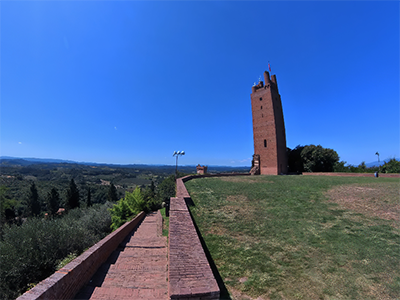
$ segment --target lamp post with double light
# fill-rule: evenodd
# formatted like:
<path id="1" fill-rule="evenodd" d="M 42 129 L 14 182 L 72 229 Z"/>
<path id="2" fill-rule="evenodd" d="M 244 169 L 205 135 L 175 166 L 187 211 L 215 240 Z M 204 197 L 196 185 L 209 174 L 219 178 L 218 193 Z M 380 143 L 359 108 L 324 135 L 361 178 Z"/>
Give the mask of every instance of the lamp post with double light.
<path id="1" fill-rule="evenodd" d="M 380 172 L 380 165 L 379 152 L 377 152 L 374 154 L 378 156 L 378 160 L 379 170 L 378 172 Z"/>
<path id="2" fill-rule="evenodd" d="M 178 161 L 178 156 L 180 156 L 185 155 L 185 151 L 174 151 L 173 156 L 176 156 L 176 168 L 175 175 L 175 179 L 177 179 L 177 175 Z"/>

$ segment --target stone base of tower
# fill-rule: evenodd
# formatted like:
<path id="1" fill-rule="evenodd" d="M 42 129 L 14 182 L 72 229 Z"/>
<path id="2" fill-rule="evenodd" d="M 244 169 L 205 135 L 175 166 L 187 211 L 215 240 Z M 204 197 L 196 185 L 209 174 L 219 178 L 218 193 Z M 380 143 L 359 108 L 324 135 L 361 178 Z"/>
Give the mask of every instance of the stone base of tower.
<path id="1" fill-rule="evenodd" d="M 271 167 L 266 166 L 262 166 L 262 164 L 260 160 L 260 156 L 259 154 L 253 154 L 252 167 L 249 174 L 253 175 L 276 175 L 287 174 L 288 170 L 287 169 L 286 163 L 279 166 L 269 166 Z"/>
<path id="2" fill-rule="evenodd" d="M 277 168 L 271 167 L 261 167 L 260 172 L 261 175 L 279 175 L 280 173 L 278 172 Z"/>

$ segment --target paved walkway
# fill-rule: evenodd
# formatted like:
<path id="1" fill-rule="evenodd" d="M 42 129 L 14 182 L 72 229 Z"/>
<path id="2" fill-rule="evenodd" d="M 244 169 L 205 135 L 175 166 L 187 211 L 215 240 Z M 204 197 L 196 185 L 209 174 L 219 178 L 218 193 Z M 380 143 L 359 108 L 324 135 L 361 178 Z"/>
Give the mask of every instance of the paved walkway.
<path id="1" fill-rule="evenodd" d="M 162 236 L 162 217 L 159 211 L 147 215 L 139 226 L 120 246 L 99 269 L 95 275 L 91 279 L 90 283 L 79 292 L 75 299 L 105 299 L 109 300 L 116 299 L 120 300 L 129 299 L 155 299 L 159 300 L 168 299 L 167 264 L 167 248 L 166 237 Z"/>

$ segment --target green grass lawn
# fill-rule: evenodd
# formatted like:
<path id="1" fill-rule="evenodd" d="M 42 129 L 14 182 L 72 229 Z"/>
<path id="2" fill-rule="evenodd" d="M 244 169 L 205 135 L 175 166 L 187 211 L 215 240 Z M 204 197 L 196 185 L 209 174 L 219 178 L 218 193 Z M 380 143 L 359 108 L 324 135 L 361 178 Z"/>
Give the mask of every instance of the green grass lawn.
<path id="1" fill-rule="evenodd" d="M 163 218 L 162 235 L 168 237 L 169 227 L 169 217 L 166 216 L 166 209 L 165 207 L 160 209 L 160 212 Z"/>
<path id="2" fill-rule="evenodd" d="M 221 276 L 233 299 L 320 299 L 400 299 L 400 269 L 399 190 L 400 182 L 398 178 L 303 176 L 245 176 L 241 177 L 211 178 L 194 179 L 185 184 L 195 204 L 191 211 Z"/>

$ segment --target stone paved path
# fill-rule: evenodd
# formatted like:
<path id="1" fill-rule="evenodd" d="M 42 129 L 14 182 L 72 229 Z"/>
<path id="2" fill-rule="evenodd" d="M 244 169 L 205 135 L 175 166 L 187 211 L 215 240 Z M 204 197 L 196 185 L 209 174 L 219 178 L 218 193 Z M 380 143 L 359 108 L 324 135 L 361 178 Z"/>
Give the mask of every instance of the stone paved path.
<path id="1" fill-rule="evenodd" d="M 110 300 L 116 299 L 120 300 L 129 299 L 155 299 L 159 300 L 168 299 L 167 270 L 167 248 L 166 237 L 162 236 L 162 217 L 159 211 L 147 215 L 137 229 L 128 236 L 126 240 L 109 258 L 107 262 L 103 264 L 92 278 L 90 283 L 79 292 L 75 299 L 92 299 L 101 300 L 105 299 Z"/>

